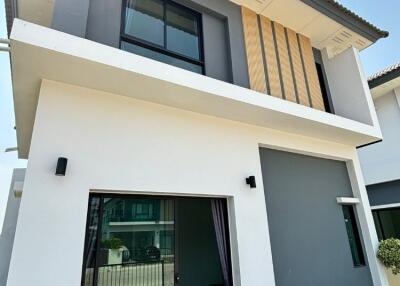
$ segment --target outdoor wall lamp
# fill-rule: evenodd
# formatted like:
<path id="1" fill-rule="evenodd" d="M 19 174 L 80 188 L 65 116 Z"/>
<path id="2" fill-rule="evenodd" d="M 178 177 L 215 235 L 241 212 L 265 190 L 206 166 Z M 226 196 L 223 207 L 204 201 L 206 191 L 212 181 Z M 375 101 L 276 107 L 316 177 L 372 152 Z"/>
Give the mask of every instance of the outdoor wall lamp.
<path id="1" fill-rule="evenodd" d="M 246 178 L 246 185 L 247 183 L 250 187 L 251 188 L 256 188 L 256 183 L 255 176 L 248 176 L 250 177 Z"/>
<path id="2" fill-rule="evenodd" d="M 65 176 L 66 172 L 67 163 L 68 159 L 63 157 L 59 157 L 57 163 L 55 175 L 58 176 Z"/>

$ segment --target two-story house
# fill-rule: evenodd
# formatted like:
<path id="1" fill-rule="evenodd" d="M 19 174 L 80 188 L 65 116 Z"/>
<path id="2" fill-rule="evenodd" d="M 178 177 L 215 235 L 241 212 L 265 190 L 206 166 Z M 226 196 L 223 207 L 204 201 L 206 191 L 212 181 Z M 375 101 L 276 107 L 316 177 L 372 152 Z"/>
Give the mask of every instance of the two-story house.
<path id="1" fill-rule="evenodd" d="M 381 139 L 380 129 L 358 53 L 387 34 L 332 0 L 55 0 L 6 0 L 10 39 L 10 52 L 19 157 L 28 160 L 7 280 L 7 286 L 34 285 L 181 285 L 303 286 L 316 285 L 387 285 L 385 274 L 375 255 L 378 241 L 358 158 L 356 147 Z"/>

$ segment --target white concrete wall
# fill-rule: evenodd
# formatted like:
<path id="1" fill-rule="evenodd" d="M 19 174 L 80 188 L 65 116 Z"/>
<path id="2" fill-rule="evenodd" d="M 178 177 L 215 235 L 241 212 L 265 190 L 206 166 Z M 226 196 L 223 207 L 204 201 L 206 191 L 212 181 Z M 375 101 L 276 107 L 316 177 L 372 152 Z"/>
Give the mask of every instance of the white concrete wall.
<path id="1" fill-rule="evenodd" d="M 12 177 L 7 203 L 5 215 L 3 225 L 2 231 L 0 234 L 0 286 L 4 286 L 6 285 L 9 267 L 13 246 L 16 227 L 18 216 L 19 209 L 21 198 L 14 196 L 14 189 L 13 187 L 15 182 L 23 182 L 25 174 L 25 169 L 14 169 Z"/>
<path id="2" fill-rule="evenodd" d="M 389 285 L 392 286 L 396 286 L 400 285 L 400 275 L 394 275 L 390 269 L 386 269 L 387 277 L 388 275 Z"/>
<path id="3" fill-rule="evenodd" d="M 32 285 L 51 286 L 63 286 L 80 285 L 88 196 L 90 190 L 116 191 L 130 193 L 155 193 L 177 195 L 229 197 L 229 208 L 234 279 L 235 285 L 251 286 L 274 285 L 274 278 L 258 146 L 263 146 L 346 161 L 355 196 L 360 198 L 361 202 L 357 209 L 373 279 L 376 286 L 386 285 L 382 270 L 375 258 L 377 239 L 362 177 L 354 147 L 314 139 L 195 113 L 107 93 L 43 80 L 41 88 L 26 176 L 8 282 L 8 286 Z M 54 176 L 56 160 L 60 155 L 69 158 L 66 177 Z M 250 189 L 245 183 L 245 176 L 256 175 L 257 189 Z"/>
<path id="4" fill-rule="evenodd" d="M 358 150 L 365 180 L 367 185 L 400 179 L 400 102 L 396 97 L 396 93 L 400 95 L 400 89 L 390 91 L 390 92 L 374 100 L 376 110 L 383 137 L 383 141 L 382 142 L 367 146 Z"/>
<path id="5" fill-rule="evenodd" d="M 373 110 L 373 103 L 367 81 L 359 56 L 358 51 L 352 47 L 337 55 L 331 58 L 329 58 L 327 50 L 323 50 L 322 55 L 324 66 L 331 94 L 331 98 L 335 114 L 350 119 L 374 126 L 378 126 L 378 123 L 375 112 Z"/>

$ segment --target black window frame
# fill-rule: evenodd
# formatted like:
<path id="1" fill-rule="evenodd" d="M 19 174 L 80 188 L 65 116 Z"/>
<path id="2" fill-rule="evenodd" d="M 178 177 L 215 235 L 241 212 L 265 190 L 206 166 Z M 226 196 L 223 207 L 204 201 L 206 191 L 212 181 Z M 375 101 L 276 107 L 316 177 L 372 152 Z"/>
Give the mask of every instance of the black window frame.
<path id="1" fill-rule="evenodd" d="M 204 45 L 203 24 L 202 18 L 202 14 L 199 12 L 187 7 L 170 0 L 159 0 L 163 2 L 163 20 L 165 24 L 166 21 L 166 8 L 167 4 L 175 7 L 195 16 L 197 20 L 197 27 L 199 32 L 198 37 L 199 60 L 173 51 L 171 51 L 166 48 L 167 42 L 167 26 L 168 25 L 164 24 L 164 42 L 163 47 L 158 45 L 125 33 L 125 18 L 128 0 L 122 0 L 120 35 L 119 47 L 121 50 L 122 43 L 123 41 L 132 44 L 163 54 L 167 56 L 173 57 L 186 62 L 199 66 L 201 69 L 201 74 L 205 75 Z"/>
<path id="2" fill-rule="evenodd" d="M 345 221 L 346 229 L 346 233 L 348 240 L 354 267 L 365 267 L 366 265 L 366 261 L 364 253 L 364 249 L 360 234 L 357 217 L 356 214 L 354 205 L 342 205 L 343 216 Z M 346 212 L 348 212 L 350 221 L 349 221 L 351 229 L 353 233 L 355 245 L 356 246 L 355 253 L 354 253 L 352 248 L 351 245 L 351 239 L 347 229 L 346 216 Z M 358 259 L 359 262 L 357 262 L 354 256 L 357 255 Z"/>
<path id="3" fill-rule="evenodd" d="M 400 210 L 400 207 L 388 207 L 390 208 L 385 208 L 373 209 L 372 212 L 373 216 L 377 215 L 376 216 L 378 223 L 375 222 L 375 218 L 374 217 L 375 226 L 377 233 L 379 239 L 379 233 L 381 234 L 382 240 L 383 240 L 393 237 L 391 236 L 387 236 L 383 227 L 382 219 L 380 215 L 382 212 L 389 211 L 396 211 Z"/>

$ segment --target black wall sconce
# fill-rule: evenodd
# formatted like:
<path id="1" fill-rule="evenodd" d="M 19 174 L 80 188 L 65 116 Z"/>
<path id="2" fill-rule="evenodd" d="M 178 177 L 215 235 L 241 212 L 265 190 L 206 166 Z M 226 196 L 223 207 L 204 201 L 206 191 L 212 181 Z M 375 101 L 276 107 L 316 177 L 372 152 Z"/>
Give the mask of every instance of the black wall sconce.
<path id="1" fill-rule="evenodd" d="M 246 178 L 246 185 L 247 183 L 250 187 L 251 188 L 256 188 L 256 183 L 255 176 L 248 176 L 250 177 Z"/>
<path id="2" fill-rule="evenodd" d="M 67 163 L 68 159 L 63 157 L 59 157 L 57 163 L 55 175 L 58 176 L 65 176 L 66 172 Z"/>

